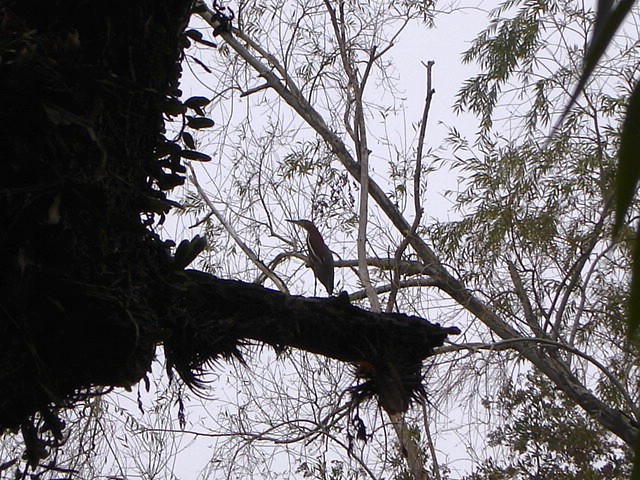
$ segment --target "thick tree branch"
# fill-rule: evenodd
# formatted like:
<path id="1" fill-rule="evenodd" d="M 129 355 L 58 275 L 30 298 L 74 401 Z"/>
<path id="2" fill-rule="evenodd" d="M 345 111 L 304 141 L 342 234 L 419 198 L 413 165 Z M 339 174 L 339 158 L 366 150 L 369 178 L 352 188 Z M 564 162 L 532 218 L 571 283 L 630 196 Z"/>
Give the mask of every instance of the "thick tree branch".
<path id="1" fill-rule="evenodd" d="M 237 340 L 254 340 L 278 347 L 289 346 L 348 362 L 367 360 L 377 363 L 376 356 L 381 354 L 386 357 L 423 359 L 433 354 L 434 347 L 441 345 L 448 334 L 455 334 L 459 330 L 454 327 L 442 327 L 422 318 L 398 313 L 376 313 L 351 305 L 346 295 L 328 298 L 293 296 L 256 285 L 233 280 L 224 280 L 200 271 L 190 270 L 183 274 L 189 288 L 187 292 L 180 288 L 177 301 L 185 301 L 184 309 L 189 319 L 202 324 L 204 328 L 215 326 L 223 344 Z M 394 342 L 389 342 L 388 338 L 394 338 Z"/>
<path id="2" fill-rule="evenodd" d="M 424 467 L 424 455 L 415 437 L 412 433 L 401 414 L 395 414 L 389 416 L 393 427 L 398 438 L 398 441 L 401 446 L 401 454 L 405 457 L 412 480 L 430 480 Z"/>
<path id="3" fill-rule="evenodd" d="M 240 348 L 245 343 L 254 341 L 268 344 L 278 349 L 293 347 L 346 362 L 372 366 L 373 378 L 362 395 L 378 394 L 382 405 L 393 413 L 405 410 L 411 397 L 421 389 L 421 361 L 433 354 L 435 347 L 442 345 L 448 334 L 456 334 L 460 331 L 454 327 L 443 327 L 418 317 L 395 313 L 377 314 L 351 305 L 346 294 L 328 298 L 310 298 L 288 295 L 256 285 L 230 280 L 223 280 L 202 272 L 191 270 L 176 274 L 174 285 L 171 317 L 173 334 L 164 343 L 168 364 L 177 371 L 186 383 L 193 387 L 201 386 L 197 373 L 209 363 L 221 357 L 241 356 Z M 396 388 L 389 392 L 388 387 L 391 383 Z M 392 399 L 386 400 L 385 394 L 393 395 Z"/>

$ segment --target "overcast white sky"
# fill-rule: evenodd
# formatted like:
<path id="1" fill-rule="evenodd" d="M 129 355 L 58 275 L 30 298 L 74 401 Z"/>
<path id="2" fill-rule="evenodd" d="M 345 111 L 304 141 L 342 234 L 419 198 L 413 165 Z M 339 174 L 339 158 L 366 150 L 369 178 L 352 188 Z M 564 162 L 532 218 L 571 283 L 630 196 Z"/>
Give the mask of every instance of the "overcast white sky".
<path id="1" fill-rule="evenodd" d="M 408 125 L 417 123 L 422 114 L 425 95 L 425 62 L 435 61 L 432 79 L 435 92 L 429 118 L 426 140 L 426 149 L 436 149 L 442 144 L 447 133 L 446 125 L 454 126 L 466 136 L 473 137 L 478 125 L 477 120 L 470 116 L 459 117 L 452 111 L 457 93 L 464 81 L 478 72 L 476 65 L 462 65 L 461 54 L 469 48 L 477 33 L 486 27 L 489 21 L 487 13 L 499 3 L 493 0 L 472 2 L 460 1 L 450 14 L 438 14 L 435 28 L 429 29 L 419 23 L 412 24 L 404 31 L 390 55 L 394 60 L 399 87 L 406 99 L 405 115 L 396 117 L 397 125 L 389 125 L 401 135 Z M 441 422 L 434 426 L 432 433 L 436 438 L 439 460 L 454 469 L 451 476 L 457 478 L 470 471 L 473 454 L 468 447 L 488 444 L 482 430 L 465 429 L 465 413 L 459 405 L 448 405 L 440 415 Z M 211 438 L 194 439 L 186 434 L 177 440 L 186 448 L 176 457 L 174 471 L 179 479 L 196 478 L 216 452 L 211 448 L 215 440 Z M 442 220 L 455 217 L 450 204 L 442 195 L 445 190 L 455 189 L 459 174 L 444 170 L 429 175 L 427 206 L 427 217 L 436 217 Z M 225 376 L 231 378 L 238 373 L 233 365 L 222 363 L 216 366 L 216 373 L 222 380 L 211 393 L 218 398 L 233 397 L 233 386 L 226 390 L 222 388 Z M 384 145 L 368 145 L 372 150 L 372 168 L 374 177 L 383 178 L 388 169 Z M 197 95 L 209 96 L 212 92 L 205 89 L 186 70 L 182 87 L 186 97 Z M 185 229 L 181 222 L 169 221 L 166 236 L 175 239 L 193 236 L 195 232 Z M 214 162 L 197 166 L 203 170 L 211 169 L 213 179 L 229 167 L 215 157 L 217 153 L 203 149 L 214 156 Z M 254 99 L 273 93 L 261 92 L 237 101 L 236 113 L 241 114 Z M 210 115 L 219 122 L 223 115 L 213 107 Z M 273 468 L 286 473 L 287 461 Z M 220 204 L 224 203 L 224 192 L 218 191 Z M 491 381 L 483 376 L 477 380 L 478 384 Z M 190 411 L 194 419 L 199 415 L 196 409 Z M 478 393 L 471 389 L 469 396 L 478 397 Z M 145 401 L 146 406 L 154 402 L 149 396 Z M 286 478 L 299 478 L 291 472 Z M 253 478 L 261 478 L 258 470 Z M 135 397 L 130 408 L 135 409 Z M 215 92 L 217 85 L 209 85 Z M 202 409 L 211 406 L 205 402 Z M 258 85 L 261 80 L 252 78 Z M 270 351 L 264 356 L 273 356 Z M 206 428 L 216 429 L 209 424 Z M 513 369 L 522 368 L 518 364 Z"/>
<path id="2" fill-rule="evenodd" d="M 430 30 L 420 23 L 409 25 L 390 54 L 398 70 L 399 86 L 407 98 L 406 123 L 417 123 L 422 114 L 426 87 L 424 62 L 435 61 L 432 77 L 433 87 L 436 91 L 431 108 L 426 139 L 426 148 L 436 148 L 442 144 L 447 131 L 442 123 L 455 126 L 464 133 L 471 135 L 476 131 L 477 121 L 470 116 L 462 118 L 455 116 L 452 107 L 457 93 L 463 81 L 477 72 L 476 65 L 462 65 L 461 56 L 477 33 L 488 24 L 486 11 L 497 2 L 463 2 L 467 7 L 456 9 L 453 13 L 437 15 L 436 27 Z M 191 443 L 178 457 L 175 468 L 176 475 L 181 479 L 195 478 L 211 457 L 210 440 L 199 439 Z M 455 188 L 457 177 L 449 172 L 431 174 L 429 178 L 429 216 L 447 217 L 450 205 L 448 201 L 442 198 L 442 190 Z M 439 445 L 440 452 L 448 452 L 445 460 L 454 461 L 454 466 L 463 472 L 469 466 L 469 462 L 460 460 L 466 457 L 465 446 L 454 441 L 446 445 Z M 194 80 L 186 68 L 182 86 L 186 97 L 193 95 L 209 95 L 199 82 Z M 167 235 L 173 238 L 190 237 L 194 232 L 179 232 L 184 227 L 179 223 L 169 222 Z M 374 147 L 372 167 L 376 171 Z M 387 167 L 380 164 L 383 174 Z M 406 126 L 398 124 L 399 131 Z M 212 116 L 217 117 L 214 109 Z"/>
<path id="3" fill-rule="evenodd" d="M 488 25 L 488 12 L 499 3 L 494 0 L 479 0 L 461 1 L 454 1 L 454 7 L 447 7 L 447 3 L 440 2 L 440 8 L 447 13 L 439 13 L 435 20 L 436 28 L 430 29 L 420 22 L 414 22 L 407 26 L 388 56 L 394 60 L 398 78 L 398 86 L 407 100 L 404 117 L 397 117 L 397 131 L 399 135 L 412 124 L 417 124 L 423 113 L 426 85 L 425 62 L 434 61 L 432 80 L 435 91 L 430 111 L 425 146 L 425 151 L 441 146 L 447 133 L 446 126 L 455 126 L 463 135 L 472 136 L 476 132 L 478 121 L 470 115 L 457 116 L 453 111 L 453 105 L 462 82 L 477 72 L 476 64 L 463 64 L 461 58 L 464 51 L 469 48 L 477 33 Z M 438 186 L 428 190 L 430 209 L 429 216 L 447 217 L 450 206 L 449 201 L 442 198 L 442 191 L 456 186 L 456 178 L 449 171 L 431 173 L 428 183 Z M 211 95 L 193 75 L 189 68 L 185 68 L 182 86 L 185 98 L 194 95 Z M 373 150 L 371 164 L 372 175 L 386 175 L 388 169 L 385 147 L 369 146 Z M 237 97 L 236 116 L 246 108 L 247 102 L 252 102 L 257 95 L 242 98 Z M 182 238 L 183 225 L 169 223 L 167 227 L 174 228 L 167 233 L 172 238 Z M 216 121 L 220 121 L 220 112 L 214 108 L 210 114 Z M 206 81 L 207 76 L 195 65 L 194 70 Z M 211 169 L 211 164 L 195 166 Z M 369 95 L 375 87 L 369 84 Z M 215 158 L 219 151 L 209 152 Z M 375 122 L 369 122 L 369 128 L 373 128 Z M 256 78 L 255 85 L 261 82 Z M 210 85 L 214 90 L 216 85 Z"/>

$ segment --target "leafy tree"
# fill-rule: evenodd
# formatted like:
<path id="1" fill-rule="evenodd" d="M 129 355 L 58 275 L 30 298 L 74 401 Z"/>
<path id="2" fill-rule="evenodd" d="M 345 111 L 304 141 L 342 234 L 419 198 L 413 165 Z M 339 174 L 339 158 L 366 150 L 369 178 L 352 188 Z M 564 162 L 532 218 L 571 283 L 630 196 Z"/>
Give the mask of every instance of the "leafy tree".
<path id="1" fill-rule="evenodd" d="M 185 240 L 176 247 L 159 236 L 158 226 L 175 204 L 166 193 L 185 181 L 185 160 L 207 161 L 208 155 L 192 150 L 192 131 L 212 126 L 202 110 L 209 101 L 198 96 L 181 101 L 178 86 L 184 47 L 189 43 L 184 31 L 193 7 L 192 2 L 122 4 L 70 2 L 30 2 L 8 0 L 2 4 L 0 27 L 3 175 L 0 185 L 0 217 L 5 228 L 1 236 L 0 316 L 0 429 L 22 433 L 25 467 L 14 449 L 0 468 L 26 478 L 28 468 L 38 477 L 61 471 L 76 475 L 79 469 L 62 466 L 56 454 L 67 437 L 62 409 L 84 404 L 90 410 L 93 397 L 119 387 L 130 388 L 148 377 L 157 346 L 162 344 L 168 373 L 195 390 L 202 388 L 201 374 L 204 367 L 221 358 L 241 358 L 240 347 L 251 340 L 283 349 L 290 345 L 350 362 L 378 362 L 392 374 L 404 403 L 420 391 L 420 364 L 446 337 L 448 330 L 419 318 L 396 314 L 376 314 L 354 307 L 345 296 L 324 300 L 298 298 L 237 281 L 220 279 L 196 270 L 184 270 L 206 246 L 202 237 Z M 383 391 L 387 373 L 365 382 L 358 400 Z M 172 138 L 165 129 L 165 123 L 174 118 L 184 123 L 178 138 Z M 412 346 L 388 343 L 389 335 L 398 339 L 401 329 Z M 85 415 L 69 414 L 66 421 L 81 422 Z M 152 431 L 141 434 L 151 440 L 158 438 Z M 77 446 L 87 455 L 86 444 L 78 440 Z M 100 425 L 102 415 L 86 424 Z M 64 464 L 73 466 L 75 460 L 66 458 Z"/>
<path id="2" fill-rule="evenodd" d="M 426 129 L 438 75 L 428 62 L 425 105 L 412 133 L 393 134 L 405 107 L 389 55 L 398 37 L 418 21 L 431 25 L 437 10 L 428 2 L 305 1 L 284 3 L 241 2 L 232 20 L 229 9 L 197 3 L 194 11 L 200 20 L 181 37 L 188 9 L 161 15 L 152 8 L 138 13 L 101 11 L 79 31 L 80 52 L 99 63 L 62 61 L 75 34 L 56 19 L 83 22 L 85 16 L 43 11 L 35 36 L 28 6 L 11 5 L 21 27 L 7 27 L 2 59 L 7 72 L 9 112 L 24 112 L 24 98 L 41 114 L 36 132 L 47 133 L 30 159 L 60 158 L 53 171 L 34 167 L 45 179 L 62 169 L 81 176 L 62 176 L 71 193 L 48 185 L 39 202 L 30 200 L 35 181 L 4 187 L 3 214 L 9 229 L 4 283 L 32 296 L 36 288 L 22 286 L 26 271 L 37 276 L 38 286 L 71 284 L 83 288 L 43 291 L 29 307 L 45 311 L 40 317 L 3 297 L 18 323 L 2 322 L 3 338 L 17 339 L 33 318 L 47 318 L 52 307 L 61 333 L 35 327 L 26 342 L 8 345 L 5 365 L 19 357 L 34 366 L 32 351 L 57 361 L 60 350 L 87 369 L 81 379 L 59 386 L 58 377 L 30 368 L 37 381 L 18 383 L 36 394 L 34 403 L 21 403 L 21 391 L 5 405 L 25 405 L 21 427 L 32 466 L 42 462 L 49 437 L 61 436 L 57 408 L 76 398 L 78 385 L 88 389 L 85 401 L 90 406 L 95 384 L 131 386 L 147 373 L 156 344 L 163 343 L 168 368 L 197 390 L 205 368 L 220 357 L 242 357 L 250 368 L 238 367 L 211 392 L 235 392 L 218 412 L 208 413 L 214 399 L 202 401 L 204 414 L 188 409 L 193 396 L 174 383 L 166 397 L 159 396 L 158 417 L 141 420 L 128 416 L 123 440 L 155 439 L 148 456 L 126 456 L 140 472 L 171 476 L 171 468 L 154 461 L 183 427 L 183 435 L 209 439 L 215 451 L 205 473 L 235 475 L 278 475 L 274 445 L 297 474 L 321 478 L 355 477 L 446 478 L 451 467 L 442 461 L 448 412 L 468 412 L 470 426 L 460 440 L 478 455 L 474 478 L 510 478 L 547 472 L 573 476 L 577 468 L 618 476 L 628 467 L 628 448 L 637 436 L 637 342 L 626 337 L 631 218 L 613 242 L 612 182 L 621 123 L 638 63 L 635 50 L 623 44 L 598 66 L 555 138 L 547 140 L 547 131 L 571 96 L 595 14 L 567 1 L 507 2 L 494 11 L 491 25 L 464 56 L 483 70 L 463 86 L 456 108 L 479 115 L 481 134 L 470 142 L 452 125 L 447 147 L 428 150 Z M 374 313 L 351 307 L 344 297 L 323 301 L 290 297 L 289 292 L 311 292 L 301 233 L 282 220 L 312 215 L 336 253 L 339 285 Z M 151 224 L 140 224 L 140 213 L 162 215 L 172 203 L 164 192 L 184 181 L 184 159 L 191 161 L 190 189 L 185 193 L 185 222 L 201 227 L 202 236 L 180 244 L 172 255 Z M 49 231 L 39 218 L 55 219 L 59 209 L 65 224 L 72 217 L 75 235 L 59 265 L 80 265 L 69 273 L 38 267 L 50 255 L 31 253 Z M 175 65 L 184 44 L 192 67 L 215 94 L 178 100 L 175 70 L 137 69 L 138 61 L 153 66 L 148 41 L 166 69 Z M 435 218 L 428 202 L 435 171 L 461 175 L 460 189 L 449 194 L 457 210 L 453 221 Z M 383 391 L 428 397 L 428 403 L 402 416 L 381 399 L 389 418 L 373 403 L 358 402 Z M 422 369 L 422 360 L 451 332 L 413 317 L 375 314 L 381 310 L 408 312 L 463 326 L 462 341 L 439 348 Z M 123 103 L 95 101 L 109 112 L 129 112 L 135 102 L 137 117 L 95 116 L 86 99 L 97 84 Z M 202 237 L 208 241 L 202 268 L 219 276 L 275 285 L 282 294 L 184 269 L 203 247 Z M 14 93 L 34 71 L 49 79 L 43 98 Z M 25 131 L 32 117 L 24 113 L 6 137 L 23 139 L 7 159 L 30 149 Z M 75 329 L 88 310 L 105 325 L 99 332 Z M 120 24 L 137 26 L 130 37 L 92 36 Z M 168 401 L 177 404 L 179 425 L 153 422 L 168 410 Z M 591 463 L 568 447 L 574 434 L 589 448 Z M 248 347 L 247 340 L 275 345 L 279 356 Z M 103 331 L 121 333 L 112 342 L 123 349 L 102 348 Z M 176 134 L 162 131 L 162 114 L 179 122 Z M 335 357 L 339 362 L 281 348 L 288 345 Z M 146 127 L 130 149 L 126 126 Z M 550 431 L 563 411 L 572 428 Z M 110 407 L 104 407 L 84 425 L 100 425 Z M 207 113 L 220 120 L 211 137 L 199 128 L 211 125 Z M 66 86 L 60 64 L 72 67 L 74 82 Z M 25 373 L 24 369 L 1 378 L 6 386 Z M 473 440 L 493 430 L 491 445 Z M 95 172 L 85 179 L 87 151 Z M 545 408 L 548 416 L 531 416 L 535 405 Z M 68 471 L 91 471 L 91 461 Z M 114 471 L 125 477 L 128 467 L 119 464 Z M 71 98 L 70 105 L 57 98 L 61 91 Z M 65 241 L 45 245 L 58 252 Z M 29 51 L 27 66 L 16 60 Z M 104 201 L 87 202 L 90 192 Z M 105 156 L 99 147 L 112 139 Z M 522 441 L 533 432 L 539 442 Z M 48 468 L 72 464 L 56 460 Z M 143 45 L 134 57 L 129 46 Z"/>
<path id="3" fill-rule="evenodd" d="M 470 142 L 452 126 L 448 151 L 432 152 L 429 165 L 421 168 L 422 136 L 404 148 L 386 133 L 376 136 L 371 126 L 377 117 L 391 122 L 402 108 L 402 101 L 394 95 L 392 67 L 383 53 L 405 26 L 403 19 L 420 17 L 423 12 L 386 6 L 368 11 L 344 2 L 293 2 L 284 10 L 244 3 L 237 13 L 238 30 L 221 34 L 225 69 L 216 65 L 217 57 L 200 57 L 221 85 L 220 109 L 234 87 L 255 104 L 238 123 L 238 138 L 218 148 L 223 157 L 226 148 L 244 160 L 232 174 L 227 194 L 240 184 L 237 212 L 253 209 L 247 217 L 230 214 L 237 228 L 262 231 L 254 248 L 276 258 L 279 247 L 261 240 L 279 230 L 278 221 L 255 222 L 278 210 L 311 212 L 340 246 L 343 226 L 367 223 L 370 276 L 383 304 L 400 306 L 401 310 L 425 308 L 425 295 L 414 286 L 430 289 L 431 306 L 441 317 L 467 311 L 466 343 L 443 349 L 472 352 L 455 363 L 463 383 L 477 389 L 476 371 L 494 379 L 493 387 L 512 380 L 510 369 L 519 358 L 526 360 L 576 404 L 629 446 L 637 434 L 637 344 L 625 337 L 627 286 L 630 261 L 629 228 L 620 241 L 613 240 L 612 183 L 625 102 L 631 92 L 638 58 L 622 37 L 606 61 L 601 63 L 557 134 L 549 141 L 547 132 L 562 113 L 581 74 L 580 68 L 595 14 L 570 2 L 506 2 L 496 9 L 490 27 L 480 35 L 464 58 L 479 63 L 484 71 L 463 85 L 457 105 L 459 111 L 471 110 L 480 117 L 480 136 Z M 461 219 L 451 222 L 428 222 L 421 215 L 425 199 L 423 174 L 448 168 L 463 174 L 460 190 L 450 193 Z M 369 195 L 379 206 L 372 217 L 361 216 L 354 206 L 329 195 L 326 171 L 335 172 L 337 162 L 355 181 L 362 182 L 362 165 L 371 159 L 377 153 L 376 171 L 386 167 L 388 176 L 368 172 Z M 399 259 L 414 263 L 422 277 L 408 279 L 392 268 Z M 282 164 L 309 178 L 291 189 L 284 186 L 291 173 L 279 175 Z M 347 268 L 363 255 L 345 247 L 339 254 Z M 276 127 L 266 136 L 255 135 L 260 116 Z M 293 149 L 287 131 L 307 140 Z M 286 264 L 277 263 L 277 273 L 287 276 Z M 390 87 L 384 95 L 369 82 Z M 383 22 L 376 16 L 380 11 L 392 12 Z M 312 76 L 304 73 L 310 64 L 319 69 Z M 322 25 L 332 24 L 333 30 L 322 36 Z M 304 123 L 293 123 L 292 109 Z M 434 368 L 428 374 L 435 379 L 440 373 Z M 254 178 L 267 179 L 248 186 Z M 486 396 L 497 394 L 489 387 Z"/>
<path id="4" fill-rule="evenodd" d="M 513 453 L 506 458 L 498 461 L 491 458 L 484 461 L 475 473 L 466 478 L 477 480 L 483 479 L 552 478 L 564 479 L 583 478 L 603 479 L 628 478 L 630 461 L 625 457 L 630 451 L 621 450 L 619 445 L 609 437 L 602 427 L 594 422 L 556 389 L 545 378 L 529 372 L 524 378 L 518 378 L 503 385 L 495 399 L 485 399 L 485 407 L 492 410 L 497 409 L 505 423 L 489 433 L 488 444 L 492 447 L 501 447 Z"/>

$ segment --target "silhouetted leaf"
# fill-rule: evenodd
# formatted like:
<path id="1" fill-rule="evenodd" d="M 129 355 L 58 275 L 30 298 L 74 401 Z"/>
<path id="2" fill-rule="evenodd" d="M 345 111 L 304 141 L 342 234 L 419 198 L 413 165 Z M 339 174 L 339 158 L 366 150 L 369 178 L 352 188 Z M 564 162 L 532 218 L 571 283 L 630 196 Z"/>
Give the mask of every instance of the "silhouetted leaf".
<path id="1" fill-rule="evenodd" d="M 170 206 L 165 202 L 159 199 L 147 196 L 144 198 L 143 205 L 144 211 L 149 212 L 153 212 L 159 214 L 167 214 L 170 210 Z"/>
<path id="2" fill-rule="evenodd" d="M 195 29 L 191 29 L 186 31 L 185 30 L 185 35 L 190 38 L 197 41 L 201 41 L 203 36 L 201 32 Z"/>
<path id="3" fill-rule="evenodd" d="M 191 29 L 185 32 L 186 36 L 199 43 L 213 48 L 217 48 L 217 44 L 203 38 L 203 34 L 199 31 L 194 29 Z"/>
<path id="4" fill-rule="evenodd" d="M 622 131 L 619 154 L 619 160 L 615 186 L 616 202 L 616 231 L 618 231 L 622 225 L 626 212 L 630 205 L 636 190 L 637 183 L 640 177 L 640 82 L 638 82 L 635 87 L 631 95 L 628 105 L 625 119 L 623 124 Z"/>
<path id="5" fill-rule="evenodd" d="M 170 99 L 165 103 L 163 104 L 162 108 L 163 112 L 171 116 L 176 116 L 184 114 L 186 110 L 185 105 L 177 99 Z"/>
<path id="6" fill-rule="evenodd" d="M 189 149 L 194 150 L 195 150 L 195 142 L 193 136 L 188 132 L 183 132 L 182 135 L 182 139 L 185 144 Z"/>
<path id="7" fill-rule="evenodd" d="M 211 100 L 205 97 L 201 96 L 193 96 L 195 97 L 191 97 L 184 102 L 185 106 L 192 109 L 205 107 L 209 104 Z"/>
<path id="8" fill-rule="evenodd" d="M 633 247 L 633 260 L 632 273 L 631 288 L 629 304 L 628 333 L 629 337 L 636 335 L 640 326 L 640 226 L 636 233 L 635 243 Z"/>
<path id="9" fill-rule="evenodd" d="M 180 145 L 175 142 L 171 141 L 166 141 L 157 145 L 156 146 L 155 156 L 159 159 L 163 158 L 167 158 L 173 160 L 174 162 L 178 161 L 181 157 L 180 156 L 181 149 Z"/>
<path id="10" fill-rule="evenodd" d="M 212 127 L 215 123 L 213 120 L 205 117 L 197 117 L 187 116 L 187 125 L 192 128 L 196 129 L 200 129 Z"/>
<path id="11" fill-rule="evenodd" d="M 197 256 L 200 253 L 205 249 L 207 244 L 205 238 L 197 235 L 191 240 L 183 240 L 177 248 L 174 257 L 174 266 L 178 269 L 182 270 L 192 262 Z"/>
<path id="12" fill-rule="evenodd" d="M 199 152 L 191 150 L 183 150 L 181 154 L 182 157 L 191 160 L 206 162 L 211 161 L 211 157 L 209 155 Z"/>

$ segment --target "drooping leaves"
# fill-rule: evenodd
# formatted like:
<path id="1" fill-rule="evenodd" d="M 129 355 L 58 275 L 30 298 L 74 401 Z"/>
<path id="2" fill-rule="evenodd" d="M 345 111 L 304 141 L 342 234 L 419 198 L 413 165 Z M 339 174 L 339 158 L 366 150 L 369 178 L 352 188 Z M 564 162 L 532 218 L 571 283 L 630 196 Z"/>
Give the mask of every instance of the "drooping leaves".
<path id="1" fill-rule="evenodd" d="M 622 134 L 620 143 L 618 168 L 615 187 L 616 191 L 616 229 L 618 232 L 622 225 L 625 215 L 632 202 L 640 175 L 640 81 L 636 85 L 630 97 L 622 130 Z"/>
<path id="2" fill-rule="evenodd" d="M 582 92 L 597 65 L 618 29 L 631 10 L 635 0 L 622 0 L 616 3 L 616 0 L 598 0 L 598 5 L 592 38 L 588 49 L 584 59 L 584 64 L 583 71 L 569 101 L 556 125 L 555 130 L 561 125 Z"/>
<path id="3" fill-rule="evenodd" d="M 619 152 L 619 160 L 615 186 L 616 202 L 616 231 L 619 231 L 622 226 L 627 212 L 635 195 L 640 177 L 640 81 L 635 87 L 630 98 L 623 126 Z M 636 333 L 640 324 L 640 229 L 636 234 L 633 250 L 633 263 L 631 287 L 631 293 L 629 301 L 629 317 L 628 324 L 630 337 Z"/>
<path id="4" fill-rule="evenodd" d="M 183 240 L 176 249 L 173 260 L 174 267 L 178 270 L 182 270 L 195 260 L 195 259 L 206 247 L 207 243 L 205 238 L 197 235 L 192 240 Z"/>

